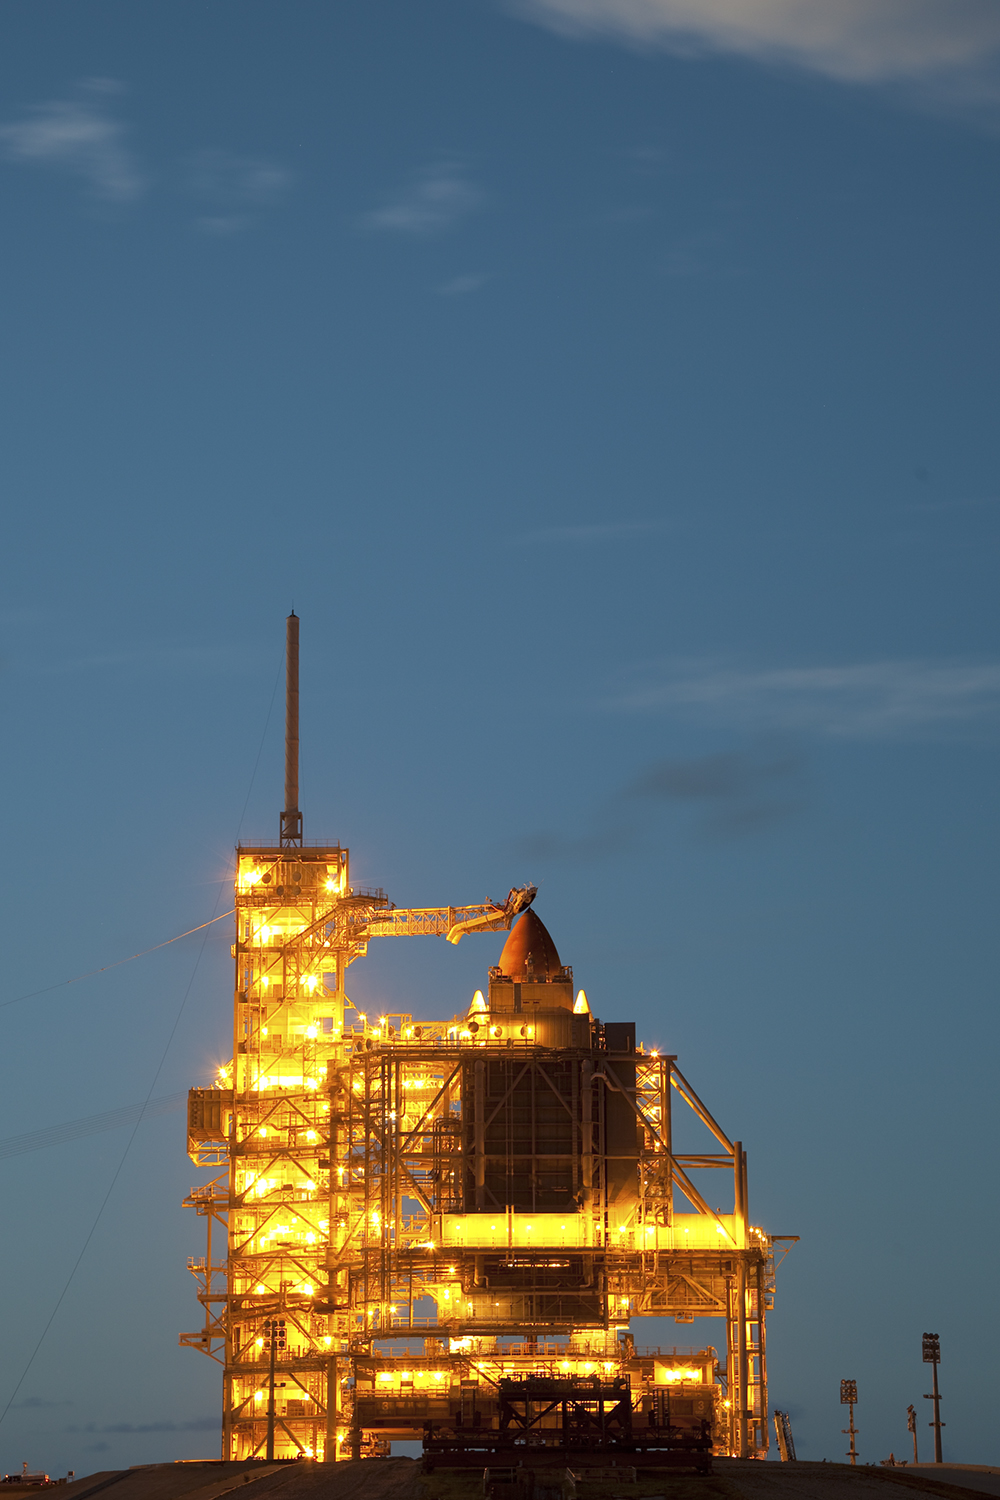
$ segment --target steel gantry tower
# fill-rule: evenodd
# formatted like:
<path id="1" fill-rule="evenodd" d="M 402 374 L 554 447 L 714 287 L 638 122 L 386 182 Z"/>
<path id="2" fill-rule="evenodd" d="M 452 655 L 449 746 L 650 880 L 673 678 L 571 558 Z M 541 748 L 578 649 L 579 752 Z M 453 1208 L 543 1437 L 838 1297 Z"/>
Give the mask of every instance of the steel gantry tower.
<path id="1" fill-rule="evenodd" d="M 637 1046 L 633 1023 L 598 1021 L 533 909 L 534 887 L 512 890 L 504 903 L 399 910 L 382 891 L 352 887 L 347 849 L 303 844 L 298 797 L 298 620 L 289 619 L 286 794 L 278 845 L 237 848 L 233 1056 L 210 1088 L 191 1090 L 188 1149 L 196 1164 L 218 1170 L 185 1201 L 207 1220 L 206 1257 L 189 1261 L 204 1310 L 203 1328 L 180 1339 L 223 1365 L 223 1457 L 338 1458 L 385 1451 L 389 1439 L 415 1437 L 452 1452 L 528 1446 L 655 1448 L 677 1445 L 762 1457 L 768 1443 L 765 1314 L 773 1299 L 775 1240 L 749 1222 L 746 1152 L 722 1130 L 671 1057 Z M 484 991 L 450 1020 L 421 1021 L 403 1011 L 363 1015 L 345 993 L 347 969 L 374 937 L 511 932 Z M 643 1317 L 726 1319 L 725 1369 L 713 1349 L 636 1352 L 629 1323 Z M 711 1149 L 695 1156 L 674 1150 L 674 1117 L 678 1104 L 702 1123 Z M 732 1210 L 714 1210 L 695 1179 L 720 1170 L 729 1179 Z"/>

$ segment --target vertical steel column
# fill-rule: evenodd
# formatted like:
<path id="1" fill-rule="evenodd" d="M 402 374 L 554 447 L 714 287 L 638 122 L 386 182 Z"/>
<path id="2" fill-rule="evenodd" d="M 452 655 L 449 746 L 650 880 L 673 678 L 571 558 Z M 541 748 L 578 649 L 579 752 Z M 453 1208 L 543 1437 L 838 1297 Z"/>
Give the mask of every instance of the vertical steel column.
<path id="1" fill-rule="evenodd" d="M 726 1376 L 729 1411 L 729 1456 L 738 1456 L 738 1413 L 740 1409 L 739 1368 L 737 1329 L 737 1281 L 735 1276 L 728 1276 L 727 1281 L 727 1351 Z"/>
<path id="2" fill-rule="evenodd" d="M 485 1209 L 485 1113 L 486 1069 L 484 1059 L 478 1058 L 474 1066 L 474 1097 L 473 1106 L 474 1128 L 474 1203 L 477 1210 Z"/>
<path id="3" fill-rule="evenodd" d="M 673 1226 L 673 1182 L 672 1159 L 672 1090 L 670 1078 L 673 1066 L 672 1060 L 662 1059 L 660 1063 L 661 1075 L 660 1085 L 661 1125 L 661 1136 L 667 1156 L 666 1209 L 666 1222 L 668 1226 Z"/>
<path id="4" fill-rule="evenodd" d="M 392 1107 L 389 1111 L 389 1123 L 391 1127 L 391 1177 L 394 1214 L 394 1225 L 390 1285 L 392 1292 L 391 1279 L 401 1275 L 403 1239 L 402 1210 L 403 1190 L 403 1179 L 401 1167 L 401 1142 L 404 1113 L 404 1093 L 402 1085 L 402 1063 L 397 1056 L 392 1066 Z"/>
<path id="5" fill-rule="evenodd" d="M 581 1124 L 582 1152 L 581 1175 L 582 1199 L 585 1211 L 592 1219 L 593 1181 L 593 1152 L 594 1148 L 593 1131 L 593 1062 L 589 1059 L 584 1059 L 581 1065 Z"/>
<path id="6" fill-rule="evenodd" d="M 744 1167 L 744 1156 L 740 1140 L 733 1143 L 734 1185 L 734 1241 L 739 1250 L 746 1248 L 746 1207 L 744 1197 L 745 1184 Z"/>
<path id="7" fill-rule="evenodd" d="M 769 1434 L 767 1422 L 768 1402 L 768 1389 L 766 1359 L 765 1287 L 766 1265 L 762 1260 L 757 1267 L 757 1278 L 758 1378 L 757 1388 L 759 1395 L 759 1446 L 765 1453 L 769 1446 Z"/>
<path id="8" fill-rule="evenodd" d="M 324 1447 L 324 1461 L 328 1463 L 336 1461 L 337 1455 L 337 1435 L 339 1400 L 339 1377 L 337 1356 L 333 1356 L 326 1363 L 326 1431 Z"/>
<path id="9" fill-rule="evenodd" d="M 747 1430 L 749 1386 L 748 1375 L 747 1320 L 747 1287 L 746 1264 L 744 1257 L 740 1253 L 737 1268 L 736 1297 L 737 1330 L 736 1349 L 738 1369 L 737 1381 L 739 1390 L 739 1401 L 737 1427 L 737 1457 L 747 1457 Z"/>

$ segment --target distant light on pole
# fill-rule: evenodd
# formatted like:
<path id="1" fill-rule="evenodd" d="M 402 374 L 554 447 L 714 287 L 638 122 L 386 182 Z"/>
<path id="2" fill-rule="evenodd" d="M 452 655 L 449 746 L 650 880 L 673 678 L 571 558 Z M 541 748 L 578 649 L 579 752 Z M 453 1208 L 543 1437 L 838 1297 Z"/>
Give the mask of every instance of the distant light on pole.
<path id="1" fill-rule="evenodd" d="M 857 1460 L 856 1439 L 858 1432 L 854 1424 L 854 1407 L 857 1400 L 857 1384 L 855 1380 L 841 1380 L 840 1396 L 841 1404 L 849 1404 L 849 1428 L 841 1431 L 850 1436 L 850 1447 L 848 1455 L 852 1466 L 856 1465 Z"/>
<path id="2" fill-rule="evenodd" d="M 271 1463 L 274 1459 L 275 1421 L 275 1361 L 277 1351 L 286 1349 L 286 1320 L 279 1318 L 266 1318 L 263 1322 L 264 1341 L 269 1350 L 269 1394 L 267 1418 L 266 1458 Z"/>
<path id="3" fill-rule="evenodd" d="M 925 1332 L 922 1337 L 922 1354 L 923 1362 L 932 1363 L 933 1381 L 933 1393 L 925 1393 L 924 1398 L 933 1400 L 934 1419 L 930 1424 L 934 1430 L 935 1452 L 934 1463 L 942 1464 L 942 1450 L 941 1429 L 945 1424 L 940 1421 L 940 1401 L 941 1397 L 938 1386 L 937 1368 L 940 1361 L 940 1339 L 938 1334 Z"/>

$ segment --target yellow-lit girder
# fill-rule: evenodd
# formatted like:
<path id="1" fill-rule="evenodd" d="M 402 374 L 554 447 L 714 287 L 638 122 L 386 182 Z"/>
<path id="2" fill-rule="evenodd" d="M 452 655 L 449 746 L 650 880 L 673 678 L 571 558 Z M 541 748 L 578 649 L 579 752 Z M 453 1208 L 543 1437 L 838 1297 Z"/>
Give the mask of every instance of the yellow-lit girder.
<path id="1" fill-rule="evenodd" d="M 473 906 L 381 910 L 364 923 L 364 938 L 387 936 L 445 936 L 450 943 L 457 944 L 467 933 L 510 930 L 514 916 L 492 902 Z"/>

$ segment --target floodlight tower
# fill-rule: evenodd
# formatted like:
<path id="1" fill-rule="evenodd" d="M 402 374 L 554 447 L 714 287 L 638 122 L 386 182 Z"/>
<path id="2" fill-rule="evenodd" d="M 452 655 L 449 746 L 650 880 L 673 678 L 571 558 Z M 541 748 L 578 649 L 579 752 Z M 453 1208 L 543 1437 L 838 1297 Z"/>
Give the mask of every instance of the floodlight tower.
<path id="1" fill-rule="evenodd" d="M 933 1380 L 932 1392 L 924 1397 L 933 1401 L 934 1420 L 930 1423 L 934 1431 L 935 1464 L 943 1463 L 941 1429 L 945 1424 L 940 1421 L 940 1395 L 938 1385 L 938 1365 L 940 1361 L 940 1339 L 936 1333 L 924 1333 L 922 1337 L 922 1361 L 932 1364 Z"/>
<path id="2" fill-rule="evenodd" d="M 840 1403 L 849 1405 L 849 1428 L 842 1430 L 845 1435 L 850 1434 L 850 1447 L 848 1455 L 852 1466 L 856 1465 L 857 1457 L 855 1438 L 858 1434 L 854 1424 L 854 1407 L 857 1401 L 857 1383 L 853 1380 L 841 1380 Z"/>

